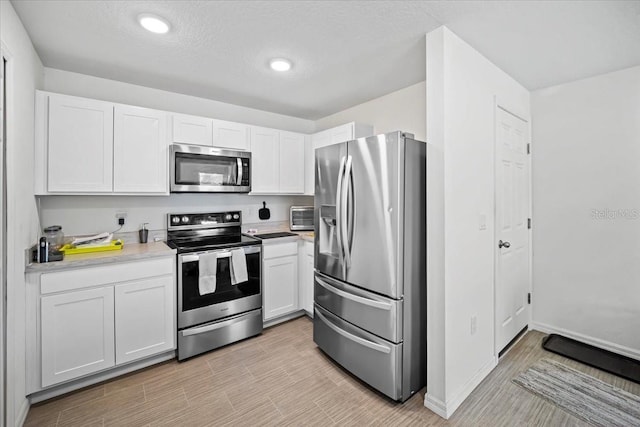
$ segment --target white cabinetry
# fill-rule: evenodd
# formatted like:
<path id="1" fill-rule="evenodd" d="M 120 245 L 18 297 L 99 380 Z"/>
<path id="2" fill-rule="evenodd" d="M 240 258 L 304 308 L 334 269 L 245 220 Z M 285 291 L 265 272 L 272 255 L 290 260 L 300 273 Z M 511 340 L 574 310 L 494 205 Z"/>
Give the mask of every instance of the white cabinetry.
<path id="1" fill-rule="evenodd" d="M 174 348 L 174 319 L 173 276 L 162 276 L 156 278 L 141 280 L 115 286 L 115 337 L 116 363 L 120 364 L 165 351 Z"/>
<path id="2" fill-rule="evenodd" d="M 284 243 L 270 242 L 263 245 L 263 279 L 264 319 L 265 321 L 294 312 L 298 310 L 298 272 L 297 241 L 289 241 Z"/>
<path id="3" fill-rule="evenodd" d="M 112 286 L 94 289 L 75 291 L 62 294 L 43 297 L 41 302 L 42 346 L 42 386 L 45 387 L 105 369 L 114 366 L 114 298 Z"/>
<path id="4" fill-rule="evenodd" d="M 281 193 L 304 193 L 304 179 L 305 165 L 304 161 L 305 151 L 305 136 L 301 134 L 282 131 L 280 133 L 279 160 L 279 189 Z"/>
<path id="5" fill-rule="evenodd" d="M 249 151 L 249 126 L 245 124 L 213 119 L 203 117 L 178 114 L 173 114 L 172 121 L 172 141 L 176 143 L 211 146 L 225 149 Z"/>
<path id="6" fill-rule="evenodd" d="M 103 194 L 108 193 L 131 194 L 168 194 L 168 141 L 166 137 L 166 112 L 82 98 L 36 91 L 35 142 L 35 195 L 58 194 Z"/>
<path id="7" fill-rule="evenodd" d="M 203 117 L 177 114 L 173 114 L 172 119 L 172 141 L 176 143 L 181 143 L 211 146 L 213 145 L 212 119 Z"/>
<path id="8" fill-rule="evenodd" d="M 113 155 L 113 104 L 105 102 L 67 96 L 53 95 L 48 98 L 48 174 L 47 179 L 49 192 L 92 192 L 99 193 L 112 191 Z"/>
<path id="9" fill-rule="evenodd" d="M 28 393 L 36 392 L 51 386 L 171 350 L 175 348 L 175 256 L 138 261 L 64 270 L 54 272 L 29 275 L 29 297 L 36 308 L 34 314 L 27 316 L 28 336 L 40 337 L 40 341 L 28 339 L 27 349 Z"/>
<path id="10" fill-rule="evenodd" d="M 309 316 L 313 317 L 314 287 L 314 243 L 309 241 L 301 240 L 299 251 L 299 300 L 300 308 L 305 310 L 305 311 Z"/>
<path id="11" fill-rule="evenodd" d="M 248 151 L 250 149 L 249 138 L 249 126 L 244 124 L 219 120 L 212 120 L 213 134 L 213 146 L 227 149 Z"/>
<path id="12" fill-rule="evenodd" d="M 114 163 L 113 188 L 114 192 L 129 193 L 168 193 L 168 146 L 166 136 L 166 112 L 122 105 L 116 105 L 114 115 Z"/>
<path id="13" fill-rule="evenodd" d="M 305 185 L 304 194 L 313 195 L 315 191 L 315 149 L 329 145 L 344 142 L 358 138 L 369 136 L 373 134 L 373 127 L 368 125 L 359 124 L 354 122 L 351 122 L 346 124 L 319 132 L 312 135 L 305 151 Z"/>
<path id="14" fill-rule="evenodd" d="M 301 134 L 260 127 L 251 127 L 252 176 L 252 194 L 302 194 L 304 190 L 304 182 L 305 136 Z"/>
<path id="15" fill-rule="evenodd" d="M 252 188 L 252 193 L 279 193 L 279 134 L 278 130 L 259 127 L 251 127 L 252 178 L 251 182 Z"/>

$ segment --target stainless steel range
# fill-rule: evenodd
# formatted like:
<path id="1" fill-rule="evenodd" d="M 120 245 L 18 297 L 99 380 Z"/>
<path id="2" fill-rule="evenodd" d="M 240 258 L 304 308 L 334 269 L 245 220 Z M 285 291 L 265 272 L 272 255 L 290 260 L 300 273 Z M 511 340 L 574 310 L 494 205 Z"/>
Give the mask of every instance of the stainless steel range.
<path id="1" fill-rule="evenodd" d="M 259 240 L 241 234 L 241 211 L 168 215 L 168 245 L 177 250 L 178 305 L 177 309 L 178 329 L 178 360 L 182 360 L 196 355 L 258 334 L 262 332 L 261 259 L 261 244 Z"/>

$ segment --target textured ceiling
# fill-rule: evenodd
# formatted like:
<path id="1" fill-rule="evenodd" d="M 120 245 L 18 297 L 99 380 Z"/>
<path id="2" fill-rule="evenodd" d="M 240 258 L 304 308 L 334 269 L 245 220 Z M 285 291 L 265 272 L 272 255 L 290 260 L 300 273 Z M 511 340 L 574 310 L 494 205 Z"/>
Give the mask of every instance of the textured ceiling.
<path id="1" fill-rule="evenodd" d="M 425 78 L 425 34 L 443 23 L 530 90 L 640 64 L 640 1 L 286 1 L 192 1 L 12 0 L 13 5 L 24 24 L 45 66 L 203 97 L 308 119 L 316 119 L 421 81 Z M 144 11 L 166 17 L 173 27 L 167 35 L 154 35 L 140 28 L 135 18 Z M 288 57 L 294 61 L 293 71 L 277 75 L 266 66 L 271 57 Z"/>

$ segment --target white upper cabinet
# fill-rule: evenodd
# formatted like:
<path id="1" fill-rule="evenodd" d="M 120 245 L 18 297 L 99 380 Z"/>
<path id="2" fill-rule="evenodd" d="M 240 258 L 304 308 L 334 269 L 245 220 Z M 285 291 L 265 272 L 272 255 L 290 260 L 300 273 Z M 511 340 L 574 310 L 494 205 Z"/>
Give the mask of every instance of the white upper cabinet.
<path id="1" fill-rule="evenodd" d="M 252 152 L 251 164 L 252 174 L 251 185 L 253 193 L 279 193 L 279 130 L 257 127 L 251 127 L 251 154 Z"/>
<path id="2" fill-rule="evenodd" d="M 296 133 L 257 127 L 251 127 L 252 176 L 252 193 L 284 194 L 303 194 L 304 190 L 305 154 L 305 135 Z"/>
<path id="3" fill-rule="evenodd" d="M 250 151 L 250 146 L 249 140 L 250 138 L 250 133 L 249 126 L 244 124 L 212 119 L 213 137 L 213 146 L 233 150 Z"/>
<path id="4" fill-rule="evenodd" d="M 94 100 L 57 95 L 49 97 L 48 110 L 48 129 L 47 188 L 49 192 L 56 193 L 92 192 L 94 193 L 111 192 L 113 188 L 112 174 L 113 170 L 113 104 Z"/>
<path id="5" fill-rule="evenodd" d="M 167 117 L 165 112 L 138 107 L 116 105 L 114 115 L 114 174 L 113 179 L 114 185 L 113 192 L 132 193 L 157 193 L 168 194 L 168 142 L 166 137 Z"/>
<path id="6" fill-rule="evenodd" d="M 297 193 L 301 194 L 304 193 L 305 151 L 305 136 L 301 134 L 282 131 L 280 133 L 279 160 L 279 179 L 280 185 L 279 189 L 281 193 Z"/>
<path id="7" fill-rule="evenodd" d="M 178 114 L 173 114 L 172 119 L 172 141 L 176 143 L 180 143 L 200 145 L 211 146 L 213 145 L 213 120 L 209 118 Z"/>
<path id="8" fill-rule="evenodd" d="M 313 195 L 315 191 L 315 149 L 338 143 L 344 142 L 363 137 L 371 136 L 373 133 L 373 127 L 369 125 L 357 124 L 359 123 L 351 122 L 346 124 L 325 130 L 311 135 L 310 142 L 307 143 L 307 147 L 305 153 L 305 185 L 304 194 Z"/>

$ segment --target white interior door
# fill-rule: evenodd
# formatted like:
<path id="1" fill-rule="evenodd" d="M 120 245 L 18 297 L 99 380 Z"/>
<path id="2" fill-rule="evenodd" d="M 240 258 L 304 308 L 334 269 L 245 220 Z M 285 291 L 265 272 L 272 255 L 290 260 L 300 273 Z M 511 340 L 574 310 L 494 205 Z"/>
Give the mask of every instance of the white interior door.
<path id="1" fill-rule="evenodd" d="M 529 312 L 528 294 L 529 290 L 529 235 L 528 224 L 529 202 L 529 161 L 527 152 L 528 138 L 528 123 L 521 119 L 498 107 L 496 111 L 496 200 L 495 234 L 496 260 L 495 301 L 496 352 L 499 353 L 528 324 Z"/>

